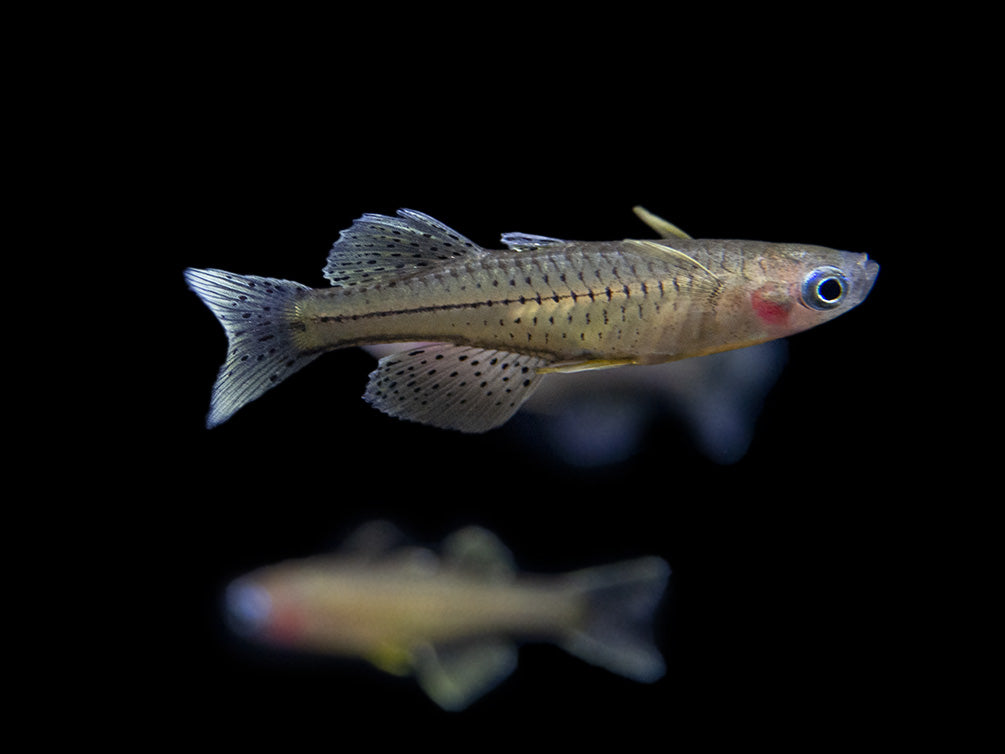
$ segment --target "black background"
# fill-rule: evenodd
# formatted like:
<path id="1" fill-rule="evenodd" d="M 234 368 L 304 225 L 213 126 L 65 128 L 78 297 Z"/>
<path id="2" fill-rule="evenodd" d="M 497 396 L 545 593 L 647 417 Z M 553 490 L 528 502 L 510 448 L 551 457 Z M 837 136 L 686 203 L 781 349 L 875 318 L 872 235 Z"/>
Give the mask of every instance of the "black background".
<path id="1" fill-rule="evenodd" d="M 130 241 L 149 287 L 130 296 L 145 318 L 134 343 L 143 367 L 120 389 L 144 395 L 119 422 L 120 447 L 93 473 L 128 492 L 126 552 L 110 590 L 119 610 L 117 642 L 132 671 L 126 689 L 145 701 L 150 733 L 237 742 L 270 738 L 290 744 L 368 735 L 376 742 L 409 742 L 417 735 L 482 742 L 511 726 L 544 725 L 570 747 L 610 733 L 629 746 L 654 735 L 662 743 L 851 740 L 890 717 L 904 680 L 906 647 L 901 621 L 911 599 L 908 499 L 902 495 L 902 439 L 914 431 L 899 410 L 906 361 L 900 351 L 908 265 L 917 265 L 918 202 L 932 176 L 905 133 L 915 123 L 917 82 L 880 57 L 864 58 L 862 70 L 835 61 L 823 39 L 766 48 L 739 33 L 723 69 L 708 67 L 718 45 L 658 46 L 641 20 L 622 22 L 646 43 L 607 46 L 601 28 L 546 55 L 547 43 L 496 39 L 439 45 L 432 60 L 418 41 L 398 36 L 391 68 L 362 51 L 276 58 L 252 40 L 233 40 L 222 25 L 157 66 L 131 120 L 137 161 L 124 169 L 119 194 L 136 225 Z M 357 350 L 327 355 L 211 432 L 203 428 L 211 386 L 225 350 L 223 331 L 181 278 L 185 267 L 213 267 L 325 285 L 320 269 L 337 234 L 363 212 L 424 211 L 489 248 L 505 230 L 593 240 L 651 235 L 630 211 L 640 203 L 695 236 L 800 241 L 867 253 L 882 265 L 877 284 L 861 307 L 818 329 L 790 338 L 788 364 L 768 398 L 749 453 L 733 466 L 716 465 L 696 452 L 671 416 L 657 421 L 641 454 L 609 469 L 586 471 L 563 467 L 508 429 L 472 437 L 396 421 L 369 408 L 360 398 L 373 360 Z M 387 517 L 421 542 L 436 543 L 458 526 L 478 523 L 500 535 L 524 570 L 554 572 L 647 554 L 664 556 L 674 572 L 657 628 L 668 675 L 653 686 L 632 683 L 543 644 L 523 647 L 517 673 L 463 714 L 444 714 L 408 679 L 391 678 L 360 662 L 259 653 L 233 640 L 223 626 L 220 600 L 227 581 L 257 566 L 331 549 L 358 524 Z M 206 66 L 175 70 L 192 50 Z M 231 54 L 211 52 L 223 37 Z"/>

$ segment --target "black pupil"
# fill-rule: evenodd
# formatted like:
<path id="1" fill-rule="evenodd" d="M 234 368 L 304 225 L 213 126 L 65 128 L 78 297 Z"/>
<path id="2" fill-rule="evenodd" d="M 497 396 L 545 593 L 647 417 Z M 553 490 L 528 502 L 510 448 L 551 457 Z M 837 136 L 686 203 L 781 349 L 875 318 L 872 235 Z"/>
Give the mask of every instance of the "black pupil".
<path id="1" fill-rule="evenodd" d="M 839 280 L 832 278 L 827 278 L 820 282 L 817 288 L 817 292 L 821 299 L 826 302 L 833 302 L 840 298 L 842 291 L 842 286 Z"/>

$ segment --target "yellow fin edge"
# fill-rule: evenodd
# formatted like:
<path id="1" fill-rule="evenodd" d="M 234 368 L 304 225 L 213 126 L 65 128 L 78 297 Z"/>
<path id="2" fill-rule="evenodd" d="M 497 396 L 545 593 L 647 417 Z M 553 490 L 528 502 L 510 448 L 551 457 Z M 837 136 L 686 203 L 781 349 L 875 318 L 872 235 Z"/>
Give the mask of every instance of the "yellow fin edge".
<path id="1" fill-rule="evenodd" d="M 544 367 L 540 367 L 536 370 L 538 374 L 561 373 L 571 373 L 610 368 L 628 365 L 636 364 L 637 360 L 630 358 L 623 359 L 598 359 L 585 361 L 567 362 L 561 362 Z"/>
<path id="2" fill-rule="evenodd" d="M 640 206 L 637 205 L 633 207 L 633 212 L 647 225 L 655 231 L 661 238 L 692 238 L 679 228 L 668 221 L 652 213 Z"/>

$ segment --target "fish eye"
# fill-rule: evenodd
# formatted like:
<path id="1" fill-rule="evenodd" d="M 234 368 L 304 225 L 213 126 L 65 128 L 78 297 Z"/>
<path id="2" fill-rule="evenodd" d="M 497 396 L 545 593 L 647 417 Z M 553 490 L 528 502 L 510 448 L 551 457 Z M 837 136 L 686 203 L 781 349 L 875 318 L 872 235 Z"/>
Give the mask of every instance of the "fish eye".
<path id="1" fill-rule="evenodd" d="M 802 302 L 810 308 L 818 310 L 828 310 L 839 306 L 844 299 L 849 289 L 849 281 L 841 271 L 834 267 L 827 266 L 817 268 L 808 274 L 803 282 L 801 293 Z"/>

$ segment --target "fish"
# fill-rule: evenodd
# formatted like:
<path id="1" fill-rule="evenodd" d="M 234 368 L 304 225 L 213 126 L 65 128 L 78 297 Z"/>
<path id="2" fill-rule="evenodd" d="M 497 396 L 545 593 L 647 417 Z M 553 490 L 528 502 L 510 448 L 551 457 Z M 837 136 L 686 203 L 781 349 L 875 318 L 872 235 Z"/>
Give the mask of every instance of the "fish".
<path id="1" fill-rule="evenodd" d="M 394 217 L 367 212 L 342 231 L 330 251 L 324 273 L 332 287 L 315 289 L 297 282 L 193 267 L 183 273 L 190 289 L 208 306 L 226 331 L 229 351 L 214 383 L 206 427 L 213 428 L 324 353 L 341 348 L 391 343 L 423 344 L 383 357 L 369 377 L 363 398 L 389 416 L 462 432 L 481 433 L 502 425 L 521 407 L 546 375 L 668 362 L 739 348 L 793 335 L 840 316 L 865 300 L 880 268 L 868 255 L 809 245 L 752 241 L 694 239 L 665 220 L 638 206 L 635 213 L 660 236 L 659 240 L 573 241 L 522 233 L 503 233 L 503 249 L 487 250 L 432 217 L 412 209 L 399 209 Z"/>
<path id="2" fill-rule="evenodd" d="M 224 597 L 225 619 L 235 634 L 249 640 L 305 653 L 362 659 L 390 674 L 415 677 L 421 689 L 442 709 L 463 710 L 507 678 L 517 667 L 518 642 L 551 641 L 583 660 L 639 682 L 653 683 L 665 675 L 665 662 L 654 638 L 653 619 L 669 583 L 670 567 L 660 556 L 649 556 L 555 575 L 519 573 L 508 548 L 488 529 L 470 524 L 447 536 L 438 552 L 406 543 L 399 529 L 388 521 L 380 520 L 362 525 L 336 553 L 289 560 L 238 577 L 226 587 Z"/>

